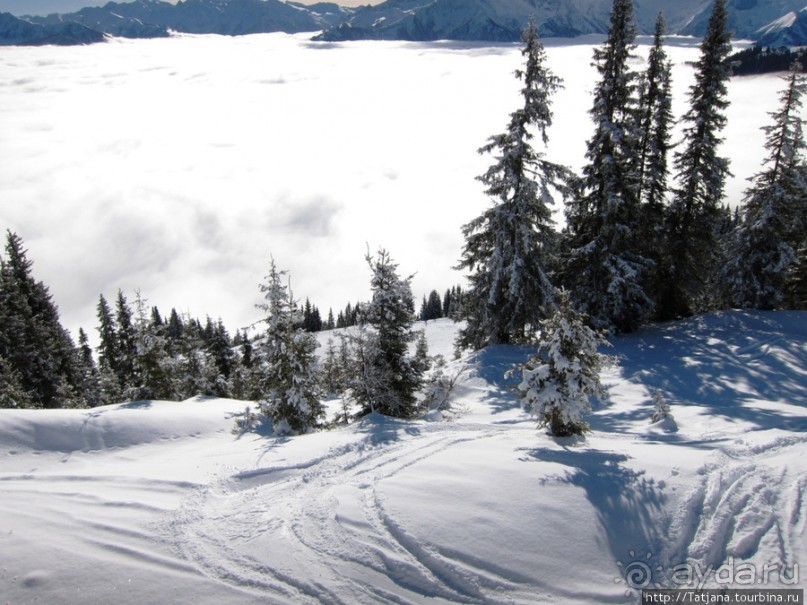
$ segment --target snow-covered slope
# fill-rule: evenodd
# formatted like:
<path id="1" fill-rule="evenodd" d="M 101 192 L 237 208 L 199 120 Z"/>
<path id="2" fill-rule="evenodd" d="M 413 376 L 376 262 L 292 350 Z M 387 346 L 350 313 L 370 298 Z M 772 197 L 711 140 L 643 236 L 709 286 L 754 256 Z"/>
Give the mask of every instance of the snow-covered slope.
<path id="1" fill-rule="evenodd" d="M 767 587 L 805 587 L 803 577 L 786 584 L 807 553 L 807 461 L 803 454 L 807 440 L 807 324 L 804 313 L 748 313 L 730 312 L 651 328 L 613 342 L 622 364 L 605 375 L 612 398 L 590 418 L 593 430 L 585 440 L 550 439 L 518 407 L 502 373 L 529 353 L 525 348 L 494 347 L 451 364 L 465 376 L 453 395 L 453 421 L 398 421 L 374 415 L 350 426 L 293 438 L 230 434 L 243 403 L 231 401 L 139 402 L 85 411 L 0 411 L 0 583 L 6 602 L 226 603 L 589 603 L 622 602 L 643 585 L 678 586 L 669 573 L 683 562 L 698 570 L 768 568 Z M 433 352 L 448 353 L 456 326 L 442 319 L 425 326 Z M 671 406 L 675 420 L 650 426 L 651 391 L 658 388 Z M 706 577 L 705 586 L 716 586 L 725 575 Z"/>

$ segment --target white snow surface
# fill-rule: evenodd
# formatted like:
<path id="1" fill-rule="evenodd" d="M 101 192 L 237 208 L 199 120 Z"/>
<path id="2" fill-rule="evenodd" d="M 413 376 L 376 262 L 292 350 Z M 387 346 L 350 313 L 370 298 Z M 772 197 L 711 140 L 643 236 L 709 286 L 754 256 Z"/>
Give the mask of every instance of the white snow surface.
<path id="1" fill-rule="evenodd" d="M 132 402 L 90 410 L 0 411 L 0 601 L 11 603 L 193 603 L 635 603 L 637 586 L 671 585 L 668 572 L 682 563 L 723 572 L 706 578 L 702 585 L 716 587 L 730 574 L 735 586 L 746 580 L 733 570 L 780 566 L 784 575 L 769 574 L 765 588 L 806 587 L 795 566 L 807 562 L 807 315 L 802 312 L 758 313 L 726 312 L 648 328 L 612 342 L 622 364 L 602 375 L 611 397 L 589 417 L 593 431 L 584 439 L 554 439 L 521 410 L 502 373 L 529 354 L 529 348 L 495 347 L 450 363 L 455 370 L 467 364 L 466 378 L 453 393 L 454 421 L 400 421 L 373 415 L 350 426 L 289 438 L 252 434 L 237 437 L 230 432 L 243 401 Z M 457 327 L 446 319 L 424 325 L 433 352 L 449 353 Z M 649 424 L 656 389 L 671 406 L 676 422 Z"/>
<path id="2" fill-rule="evenodd" d="M 120 40 L 84 47 L 4 48 L 0 58 L 0 230 L 16 230 L 28 248 L 35 276 L 49 286 L 66 325 L 75 336 L 80 325 L 94 338 L 98 294 L 113 298 L 120 287 L 131 301 L 136 290 L 166 314 L 172 307 L 195 316 L 221 318 L 231 332 L 260 320 L 258 288 L 272 254 L 280 268 L 290 270 L 295 297 L 311 299 L 324 315 L 369 296 L 369 274 L 363 259 L 367 249 L 387 248 L 405 276 L 414 273 L 413 290 L 417 300 L 434 288 L 440 293 L 464 280 L 455 267 L 463 244 L 461 227 L 490 206 L 482 184 L 476 180 L 494 160 L 476 153 L 489 137 L 502 132 L 521 101 L 514 69 L 523 67 L 519 44 L 360 42 L 335 44 L 311 43 L 305 35 L 270 34 L 236 37 L 186 35 L 154 40 Z M 549 65 L 566 83 L 554 99 L 548 158 L 580 170 L 593 126 L 588 117 L 597 76 L 590 59 L 601 36 L 573 41 L 546 40 Z M 732 80 L 728 123 L 721 151 L 732 160 L 726 200 L 736 207 L 750 176 L 759 171 L 765 154 L 762 127 L 776 107 L 783 82 L 772 75 Z M 671 37 L 669 52 L 674 63 L 675 115 L 684 114 L 699 40 Z M 648 37 L 636 53 L 646 57 Z"/>

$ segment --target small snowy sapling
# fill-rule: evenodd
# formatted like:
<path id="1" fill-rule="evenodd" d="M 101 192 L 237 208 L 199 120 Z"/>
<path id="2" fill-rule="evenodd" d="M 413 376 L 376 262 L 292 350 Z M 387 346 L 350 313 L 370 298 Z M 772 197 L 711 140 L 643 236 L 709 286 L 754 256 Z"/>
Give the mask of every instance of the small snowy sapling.
<path id="1" fill-rule="evenodd" d="M 541 323 L 542 330 L 539 340 L 539 350 L 522 368 L 522 381 L 518 386 L 523 406 L 541 420 L 542 426 L 547 426 L 551 434 L 558 437 L 582 434 L 590 429 L 583 417 L 592 410 L 591 398 L 602 400 L 607 396 L 607 391 L 600 381 L 599 374 L 602 368 L 615 363 L 615 358 L 598 352 L 599 347 L 608 344 L 602 335 L 587 326 L 585 316 L 574 309 L 565 290 L 560 290 L 557 294 L 558 308 L 554 315 Z"/>
<path id="2" fill-rule="evenodd" d="M 669 419 L 673 419 L 670 407 L 659 389 L 653 390 L 652 399 L 654 407 L 654 412 L 651 418 L 651 423 L 654 424 L 663 420 Z"/>

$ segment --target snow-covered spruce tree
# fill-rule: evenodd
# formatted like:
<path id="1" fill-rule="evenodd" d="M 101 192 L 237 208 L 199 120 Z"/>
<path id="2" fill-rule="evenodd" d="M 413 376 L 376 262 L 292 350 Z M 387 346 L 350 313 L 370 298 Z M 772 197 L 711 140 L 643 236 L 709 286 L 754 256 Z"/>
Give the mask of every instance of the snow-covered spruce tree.
<path id="1" fill-rule="evenodd" d="M 414 302 L 411 290 L 412 276 L 401 278 L 397 273 L 398 265 L 394 263 L 386 250 L 380 249 L 376 258 L 367 253 L 366 260 L 372 272 L 371 284 L 372 300 L 362 308 L 362 320 L 370 329 L 363 326 L 353 338 L 352 366 L 348 383 L 351 398 L 360 406 L 360 416 L 374 412 L 398 418 L 412 418 L 417 412 L 416 392 L 422 386 L 424 365 L 408 353 L 409 345 L 417 336 L 412 330 L 414 319 Z"/>
<path id="2" fill-rule="evenodd" d="M 99 324 L 97 330 L 99 334 L 98 358 L 101 368 L 107 368 L 111 371 L 117 373 L 117 369 L 119 364 L 119 347 L 117 341 L 117 329 L 114 316 L 105 297 L 101 294 L 96 308 Z"/>
<path id="3" fill-rule="evenodd" d="M 5 258 L 0 257 L 0 355 L 15 372 L 12 382 L 17 381 L 30 398 L 32 407 L 59 408 L 64 402 L 61 395 L 71 392 L 71 405 L 81 398 L 80 387 L 80 374 L 77 364 L 77 350 L 69 334 L 61 325 L 58 310 L 47 287 L 32 276 L 32 262 L 28 258 L 22 239 L 16 234 L 8 230 L 5 249 Z"/>
<path id="4" fill-rule="evenodd" d="M 522 367 L 522 381 L 518 386 L 523 406 L 540 419 L 553 435 L 561 437 L 587 432 L 589 428 L 583 416 L 591 411 L 591 398 L 602 399 L 608 394 L 599 377 L 601 369 L 615 362 L 614 358 L 600 353 L 597 348 L 607 344 L 603 336 L 588 327 L 584 315 L 575 311 L 565 291 L 559 291 L 557 297 L 558 305 L 556 313 L 548 319 L 543 321 L 538 353 Z"/>
<path id="5" fill-rule="evenodd" d="M 135 374 L 135 358 L 136 354 L 135 331 L 133 313 L 122 290 L 118 290 L 115 310 L 116 332 L 118 351 L 118 379 L 124 392 L 138 385 L 139 380 Z"/>
<path id="6" fill-rule="evenodd" d="M 463 227 L 466 242 L 458 268 L 471 271 L 463 312 L 467 325 L 459 334 L 458 346 L 479 349 L 489 344 L 517 342 L 527 339 L 532 328 L 554 310 L 553 289 L 548 273 L 556 243 L 556 235 L 549 205 L 553 204 L 552 189 L 567 195 L 572 175 L 568 169 L 545 159 L 544 154 L 533 149 L 531 128 L 539 133 L 543 144 L 548 143 L 547 130 L 552 125 L 551 96 L 561 85 L 561 80 L 547 68 L 545 50 L 538 37 L 535 23 L 531 20 L 523 35 L 526 68 L 515 73 L 522 82 L 523 106 L 512 114 L 506 133 L 491 137 L 479 153 L 494 153 L 496 160 L 486 173 L 477 178 L 487 186 L 486 193 L 495 201 L 493 206 Z"/>
<path id="7" fill-rule="evenodd" d="M 766 148 L 768 155 L 764 163 L 765 169 L 753 177 L 751 186 L 745 193 L 742 223 L 737 232 L 733 253 L 725 270 L 728 286 L 728 304 L 734 307 L 770 310 L 782 307 L 789 266 L 796 261 L 794 246 L 799 222 L 803 221 L 807 196 L 807 183 L 803 177 L 806 173 L 804 159 L 805 143 L 801 116 L 802 97 L 807 89 L 807 81 L 800 73 L 800 67 L 796 62 L 786 78 L 787 86 L 780 96 L 780 110 L 770 113 L 772 124 L 762 128 L 766 135 Z"/>
<path id="8" fill-rule="evenodd" d="M 163 327 L 152 322 L 151 317 L 146 307 L 146 301 L 137 290 L 135 304 L 136 314 L 132 320 L 133 349 L 132 366 L 132 378 L 125 392 L 126 398 L 132 400 L 148 400 L 157 399 L 172 400 L 178 397 L 174 376 L 174 360 L 168 353 Z M 126 325 L 125 321 L 119 325 Z"/>
<path id="9" fill-rule="evenodd" d="M 109 402 L 105 400 L 102 388 L 101 376 L 98 368 L 95 362 L 86 332 L 81 328 L 79 328 L 79 334 L 77 356 L 78 354 L 77 363 L 79 369 L 80 383 L 79 391 L 82 393 L 88 407 L 96 407 L 100 405 L 104 405 Z"/>
<path id="10" fill-rule="evenodd" d="M 655 389 L 652 394 L 652 402 L 654 407 L 654 411 L 651 417 L 651 423 L 656 423 L 664 420 L 673 418 L 670 407 L 660 390 Z"/>
<path id="11" fill-rule="evenodd" d="M 722 140 L 719 135 L 727 121 L 724 113 L 729 104 L 727 96 L 727 83 L 730 77 L 730 67 L 726 61 L 731 49 L 727 19 L 726 0 L 715 0 L 706 35 L 701 45 L 701 58 L 695 63 L 696 81 L 689 91 L 690 108 L 683 118 L 685 148 L 675 154 L 674 161 L 678 181 L 667 215 L 667 243 L 665 247 L 665 265 L 663 305 L 658 314 L 664 320 L 687 316 L 708 308 L 713 293 L 706 290 L 717 268 L 718 250 L 715 234 L 720 218 L 720 205 L 723 198 L 725 181 L 729 171 L 729 160 L 718 155 L 718 148 Z"/>
<path id="12" fill-rule="evenodd" d="M 286 272 L 276 269 L 275 260 L 271 259 L 269 272 L 260 288 L 266 302 L 258 305 L 266 314 L 265 320 L 267 327 L 260 350 L 260 372 L 261 412 L 271 420 L 275 434 L 304 433 L 317 427 L 324 414 L 320 398 L 320 388 L 315 365 L 315 353 L 318 343 L 315 336 L 302 328 L 303 316 L 287 285 L 283 281 Z"/>
<path id="13" fill-rule="evenodd" d="M 626 332 L 635 329 L 652 313 L 653 303 L 643 288 L 644 275 L 652 263 L 644 254 L 640 242 L 640 122 L 637 107 L 637 75 L 629 67 L 636 33 L 632 0 L 614 0 L 608 36 L 604 46 L 595 51 L 594 59 L 600 78 L 594 92 L 594 103 L 590 113 L 595 125 L 595 131 L 588 143 L 582 186 L 566 209 L 567 223 L 566 254 L 562 280 L 595 327 Z"/>

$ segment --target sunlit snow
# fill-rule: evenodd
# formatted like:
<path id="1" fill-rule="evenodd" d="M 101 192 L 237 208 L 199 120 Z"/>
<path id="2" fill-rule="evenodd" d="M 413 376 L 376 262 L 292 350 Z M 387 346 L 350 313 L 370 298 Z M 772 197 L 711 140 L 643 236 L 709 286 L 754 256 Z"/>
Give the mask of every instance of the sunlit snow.
<path id="1" fill-rule="evenodd" d="M 758 313 L 725 312 L 645 329 L 612 341 L 621 365 L 602 374 L 611 397 L 588 416 L 593 431 L 584 439 L 548 437 L 521 409 L 503 372 L 529 354 L 525 348 L 498 346 L 450 363 L 448 370 L 465 372 L 452 396 L 453 421 L 403 421 L 372 415 L 351 426 L 290 438 L 230 433 L 243 402 L 199 399 L 182 402 L 135 402 L 87 410 L 2 410 L 0 416 L 0 597 L 9 603 L 116 604 L 371 603 L 553 603 L 575 605 L 637 602 L 638 590 L 646 586 L 682 587 L 686 577 L 673 573 L 685 564 L 705 587 L 744 586 L 752 570 L 764 588 L 804 588 L 807 556 L 807 478 L 804 370 L 807 360 L 804 312 Z M 424 326 L 433 352 L 449 352 L 457 327 L 447 319 Z M 656 390 L 668 401 L 676 421 L 650 424 Z"/>

